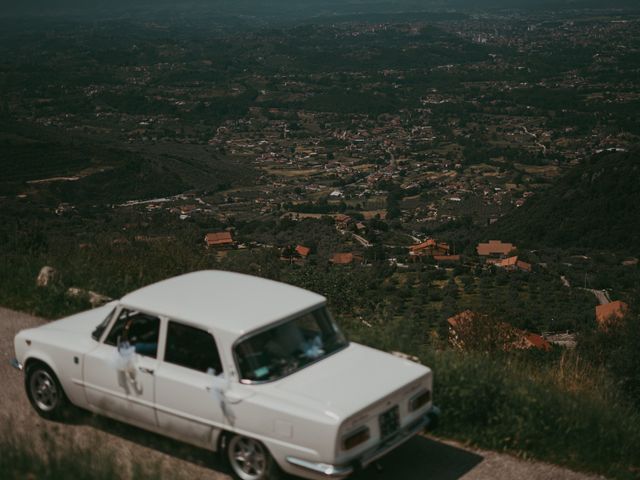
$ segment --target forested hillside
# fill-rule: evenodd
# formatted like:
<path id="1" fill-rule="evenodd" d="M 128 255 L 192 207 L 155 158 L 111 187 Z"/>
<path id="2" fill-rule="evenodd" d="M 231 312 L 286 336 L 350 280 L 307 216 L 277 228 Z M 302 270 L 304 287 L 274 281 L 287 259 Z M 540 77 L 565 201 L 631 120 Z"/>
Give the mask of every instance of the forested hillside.
<path id="1" fill-rule="evenodd" d="M 255 170 L 234 160 L 206 145 L 186 145 L 178 143 L 164 143 L 161 148 L 153 145 L 131 145 L 116 141 L 105 135 L 72 134 L 65 132 L 52 132 L 44 128 L 13 121 L 7 118 L 0 118 L 0 195 L 11 196 L 27 192 L 34 198 L 43 197 L 52 202 L 69 202 L 75 204 L 113 203 L 178 194 L 188 190 L 205 190 L 214 191 L 229 184 L 240 185 L 247 184 L 255 178 Z"/>
<path id="2" fill-rule="evenodd" d="M 565 248 L 577 247 L 615 250 L 638 254 L 640 249 L 640 150 L 636 148 L 632 151 L 620 153 L 604 153 L 597 155 L 570 171 L 554 185 L 547 190 L 535 196 L 523 206 L 508 214 L 494 226 L 493 235 L 497 237 L 505 237 L 529 247 L 551 246 Z"/>

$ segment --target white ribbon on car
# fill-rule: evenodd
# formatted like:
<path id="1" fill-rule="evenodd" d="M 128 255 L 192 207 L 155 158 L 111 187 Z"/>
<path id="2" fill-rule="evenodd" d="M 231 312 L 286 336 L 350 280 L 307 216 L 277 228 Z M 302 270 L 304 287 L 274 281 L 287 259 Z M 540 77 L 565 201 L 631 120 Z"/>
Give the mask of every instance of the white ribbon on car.
<path id="1" fill-rule="evenodd" d="M 139 390 L 139 384 L 137 377 L 138 357 L 136 353 L 135 346 L 130 345 L 128 342 L 123 342 L 117 347 L 118 355 L 116 359 L 116 369 L 124 374 L 125 377 L 133 387 L 135 390 Z"/>
<path id="2" fill-rule="evenodd" d="M 311 340 L 303 342 L 303 346 L 304 354 L 307 358 L 311 359 L 315 359 L 323 355 L 324 355 L 323 343 L 319 334 Z"/>
<path id="3" fill-rule="evenodd" d="M 212 397 L 216 400 L 220 407 L 223 414 L 230 424 L 232 424 L 232 426 L 235 421 L 235 416 L 230 408 L 229 408 L 227 400 L 225 396 L 225 389 L 220 386 L 219 378 L 213 368 L 209 368 L 207 371 L 208 374 L 212 376 L 213 380 L 211 387 L 209 389 Z"/>

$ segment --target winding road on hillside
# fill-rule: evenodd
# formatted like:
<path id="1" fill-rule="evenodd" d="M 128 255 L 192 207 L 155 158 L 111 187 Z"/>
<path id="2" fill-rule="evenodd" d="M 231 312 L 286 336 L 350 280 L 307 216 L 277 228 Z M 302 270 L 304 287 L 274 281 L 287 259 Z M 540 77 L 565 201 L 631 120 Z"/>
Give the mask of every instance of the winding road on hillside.
<path id="1" fill-rule="evenodd" d="M 607 291 L 606 290 L 602 290 L 590 289 L 586 288 L 583 290 L 590 292 L 595 296 L 599 303 L 599 305 L 604 305 L 612 302 Z"/>
<path id="2" fill-rule="evenodd" d="M 224 480 L 231 479 L 213 453 L 165 439 L 160 436 L 116 422 L 89 414 L 81 414 L 71 423 L 56 423 L 43 420 L 32 410 L 24 391 L 22 373 L 12 368 L 9 363 L 13 355 L 13 337 L 19 330 L 43 324 L 46 320 L 0 307 L 0 376 L 2 383 L 0 390 L 0 425 L 9 425 L 18 435 L 22 435 L 37 445 L 47 433 L 51 438 L 76 444 L 108 449 L 113 455 L 113 460 L 131 476 L 135 462 L 154 469 L 158 469 L 164 478 L 179 478 Z M 517 479 L 540 480 L 593 480 L 601 477 L 582 474 L 544 463 L 525 461 L 508 455 L 468 448 L 459 444 L 429 436 L 418 436 L 383 459 L 378 468 L 373 466 L 357 475 L 354 479 L 395 480 L 416 480 L 420 479 L 439 480 L 506 480 Z"/>

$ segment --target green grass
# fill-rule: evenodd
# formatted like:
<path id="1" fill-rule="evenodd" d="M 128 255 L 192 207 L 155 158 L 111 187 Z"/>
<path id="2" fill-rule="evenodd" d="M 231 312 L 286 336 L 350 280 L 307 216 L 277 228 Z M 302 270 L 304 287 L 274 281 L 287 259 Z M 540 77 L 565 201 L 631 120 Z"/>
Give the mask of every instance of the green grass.
<path id="1" fill-rule="evenodd" d="M 434 403 L 442 409 L 442 416 L 434 434 L 478 447 L 556 464 L 574 470 L 600 474 L 612 479 L 631 480 L 640 477 L 640 411 L 606 366 L 598 366 L 584 358 L 579 352 L 557 348 L 550 352 L 508 352 L 476 353 L 453 350 L 446 346 L 446 337 L 428 339 L 425 332 L 415 326 L 411 318 L 405 317 L 369 328 L 346 322 L 350 339 L 388 351 L 397 350 L 417 356 L 434 371 Z"/>
<path id="2" fill-rule="evenodd" d="M 136 459 L 127 464 L 122 464 L 117 451 L 98 442 L 97 438 L 87 443 L 80 443 L 67 434 L 58 432 L 54 425 L 51 432 L 47 429 L 40 430 L 39 438 L 33 438 L 33 433 L 19 433 L 13 426 L 11 421 L 6 421 L 0 428 L 0 478 L 7 480 L 37 479 L 42 480 L 83 480 L 158 479 L 162 478 L 158 466 L 143 463 Z"/>
<path id="3" fill-rule="evenodd" d="M 638 478 L 640 471 L 640 414 L 616 393 L 616 388 L 608 383 L 603 371 L 598 371 L 578 360 L 569 367 L 561 367 L 561 360 L 551 366 L 538 366 L 531 362 L 448 351 L 426 353 L 424 360 L 435 372 L 434 398 L 444 412 L 437 434 L 488 449 L 511 452 L 523 457 L 539 459 L 574 469 L 602 474 L 610 478 L 625 479 Z"/>

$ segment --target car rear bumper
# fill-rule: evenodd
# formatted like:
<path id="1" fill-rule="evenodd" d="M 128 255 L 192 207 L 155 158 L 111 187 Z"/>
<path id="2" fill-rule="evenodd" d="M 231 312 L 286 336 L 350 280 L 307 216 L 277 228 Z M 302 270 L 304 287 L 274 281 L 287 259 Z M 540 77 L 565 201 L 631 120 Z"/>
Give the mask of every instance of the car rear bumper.
<path id="1" fill-rule="evenodd" d="M 287 457 L 286 459 L 290 464 L 304 469 L 319 476 L 319 477 L 341 479 L 350 475 L 356 471 L 366 467 L 401 445 L 417 434 L 423 431 L 431 425 L 435 424 L 440 414 L 440 409 L 433 405 L 430 410 L 423 416 L 411 424 L 401 430 L 388 440 L 363 453 L 355 459 L 344 465 L 335 465 L 324 463 L 311 462 L 293 457 Z"/>
<path id="2" fill-rule="evenodd" d="M 10 361 L 10 365 L 19 370 L 23 370 L 23 366 L 16 358 L 12 358 Z"/>

